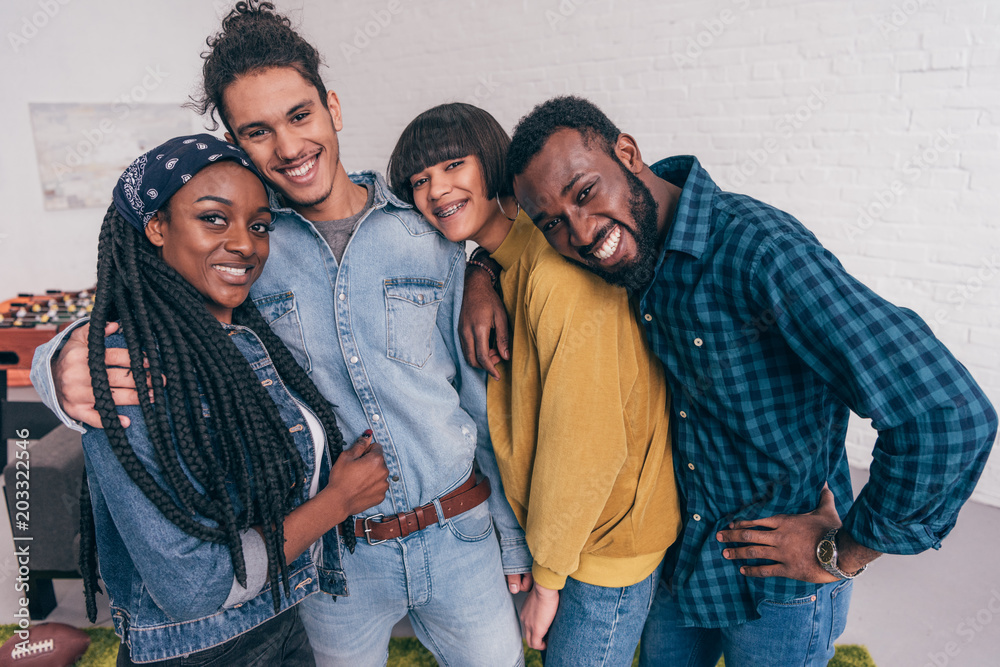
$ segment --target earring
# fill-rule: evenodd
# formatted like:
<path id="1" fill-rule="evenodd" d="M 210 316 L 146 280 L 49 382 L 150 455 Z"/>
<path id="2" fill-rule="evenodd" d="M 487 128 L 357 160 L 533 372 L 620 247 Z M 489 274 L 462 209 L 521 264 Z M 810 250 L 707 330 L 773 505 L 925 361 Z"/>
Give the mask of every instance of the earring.
<path id="1" fill-rule="evenodd" d="M 513 217 L 507 215 L 505 211 L 502 206 L 499 196 L 497 196 L 496 199 L 499 209 L 506 219 L 510 221 L 515 221 L 521 211 L 519 203 L 515 200 L 517 207 L 517 211 Z"/>

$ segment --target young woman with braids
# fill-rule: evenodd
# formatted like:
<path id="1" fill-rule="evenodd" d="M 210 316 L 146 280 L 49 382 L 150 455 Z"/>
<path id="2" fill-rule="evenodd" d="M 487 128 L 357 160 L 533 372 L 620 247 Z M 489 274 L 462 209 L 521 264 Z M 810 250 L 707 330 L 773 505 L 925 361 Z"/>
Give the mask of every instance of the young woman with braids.
<path id="1" fill-rule="evenodd" d="M 471 105 L 452 102 L 419 114 L 404 130 L 392 153 L 388 170 L 391 186 L 402 199 L 410 202 L 450 241 L 474 240 L 481 248 L 471 261 L 486 266 L 500 290 L 512 326 L 511 357 L 487 391 L 489 428 L 507 499 L 524 530 L 534 563 L 526 584 L 531 589 L 520 613 L 524 636 L 531 648 L 546 649 L 545 666 L 630 665 L 659 579 L 660 564 L 680 525 L 668 431 L 667 392 L 662 368 L 647 347 L 625 291 L 563 260 L 515 202 L 504 164 L 510 139 L 490 113 Z"/>
<path id="2" fill-rule="evenodd" d="M 310 665 L 315 663 L 295 605 L 344 573 L 324 567 L 324 550 L 338 550 L 333 529 L 339 525 L 349 549 L 355 544 L 351 516 L 383 501 L 389 472 L 368 433 L 346 451 L 332 408 L 246 296 L 267 260 L 272 216 L 263 180 L 244 152 L 206 134 L 173 139 L 138 158 L 121 176 L 100 233 L 97 294 L 89 334 L 89 362 L 96 404 L 104 428 L 85 432 L 86 476 L 81 507 L 81 562 L 90 619 L 95 620 L 96 550 L 122 647 L 117 664 Z M 136 378 L 140 406 L 115 408 L 108 373 L 129 372 Z M 130 369 L 107 369 L 105 348 L 128 348 Z"/>

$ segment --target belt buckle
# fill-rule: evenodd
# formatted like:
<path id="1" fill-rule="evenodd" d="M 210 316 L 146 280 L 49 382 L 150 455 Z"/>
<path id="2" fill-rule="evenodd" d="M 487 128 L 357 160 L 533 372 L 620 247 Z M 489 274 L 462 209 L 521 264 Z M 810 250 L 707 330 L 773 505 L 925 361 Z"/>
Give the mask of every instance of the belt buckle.
<path id="1" fill-rule="evenodd" d="M 365 537 L 368 544 L 373 545 L 380 544 L 388 540 L 377 540 L 373 541 L 370 536 L 371 530 L 369 523 L 371 520 L 384 518 L 384 514 L 378 514 L 364 518 L 363 522 Z"/>

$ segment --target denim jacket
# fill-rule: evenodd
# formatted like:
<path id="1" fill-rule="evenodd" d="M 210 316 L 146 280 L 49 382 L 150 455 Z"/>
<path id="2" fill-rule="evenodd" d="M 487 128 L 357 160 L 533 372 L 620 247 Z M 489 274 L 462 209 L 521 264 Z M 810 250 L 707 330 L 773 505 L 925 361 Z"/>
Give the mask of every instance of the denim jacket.
<path id="1" fill-rule="evenodd" d="M 530 572 L 531 558 L 521 530 L 505 498 L 486 424 L 485 374 L 468 366 L 463 357 L 457 327 L 464 281 L 465 246 L 448 241 L 413 209 L 390 192 L 382 176 L 374 172 L 352 173 L 351 180 L 374 190 L 373 206 L 358 224 L 339 264 L 315 226 L 271 196 L 275 215 L 268 262 L 250 294 L 258 308 L 323 394 L 333 403 L 340 425 L 348 443 L 369 427 L 383 447 L 391 485 L 384 502 L 365 514 L 390 516 L 434 501 L 467 480 L 475 460 L 493 488 L 488 504 L 499 536 L 505 574 Z M 36 351 L 31 377 L 44 402 L 70 426 L 80 429 L 56 404 L 49 362 L 64 337 L 65 333 Z"/>
<path id="2" fill-rule="evenodd" d="M 261 536 L 252 528 L 241 534 L 248 579 L 246 589 L 236 581 L 228 545 L 206 542 L 186 533 L 169 521 L 132 481 L 112 451 L 103 429 L 87 429 L 82 438 L 95 522 L 101 576 L 107 589 L 116 632 L 130 647 L 132 661 L 143 662 L 167 659 L 217 646 L 275 616 L 271 587 L 267 580 L 267 556 Z M 265 348 L 256 335 L 246 327 L 223 325 L 274 401 L 290 431 L 306 468 L 302 488 L 308 488 L 315 469 L 314 441 L 296 399 L 278 375 Z M 335 530 L 324 535 L 317 563 L 308 549 L 288 566 L 291 597 L 281 596 L 282 610 L 319 591 L 340 595 L 347 593 L 340 561 L 340 544 Z M 160 486 L 169 489 L 158 464 L 138 405 L 118 408 L 132 423 L 126 431 L 131 447 Z M 330 456 L 325 450 L 320 471 L 320 489 L 329 478 Z M 108 347 L 125 347 L 124 337 L 117 333 L 107 339 Z M 204 401 L 202 407 L 211 429 L 211 416 Z M 209 519 L 193 514 L 197 520 L 212 526 Z"/>
<path id="3" fill-rule="evenodd" d="M 531 560 L 522 531 L 505 497 L 487 427 L 485 374 L 469 366 L 463 358 L 457 326 L 464 284 L 465 246 L 448 241 L 415 210 L 394 196 L 379 173 L 352 173 L 352 181 L 374 190 L 373 206 L 358 223 L 339 264 L 315 226 L 271 196 L 275 228 L 270 237 L 270 258 L 250 294 L 256 305 L 324 395 L 335 404 L 337 417 L 348 441 L 370 428 L 382 446 L 391 483 L 385 501 L 365 514 L 390 516 L 432 502 L 462 484 L 469 476 L 475 460 L 493 488 L 488 504 L 500 538 L 504 571 L 508 574 L 531 571 Z"/>

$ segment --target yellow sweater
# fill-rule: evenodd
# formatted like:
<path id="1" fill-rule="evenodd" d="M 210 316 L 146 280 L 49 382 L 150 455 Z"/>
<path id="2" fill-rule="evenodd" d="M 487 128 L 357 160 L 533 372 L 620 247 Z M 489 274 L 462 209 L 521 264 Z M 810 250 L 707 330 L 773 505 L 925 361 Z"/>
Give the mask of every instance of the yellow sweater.
<path id="1" fill-rule="evenodd" d="M 507 499 L 525 532 L 534 561 L 533 576 L 543 587 L 562 589 L 567 576 L 592 585 L 623 588 L 649 577 L 679 532 L 680 521 L 668 429 L 667 392 L 661 364 L 648 348 L 625 291 L 568 262 L 550 247 L 542 234 L 523 213 L 493 257 L 502 266 L 501 283 L 506 307 L 512 323 L 511 360 L 501 367 L 501 381 L 488 383 L 488 414 L 490 431 Z"/>

